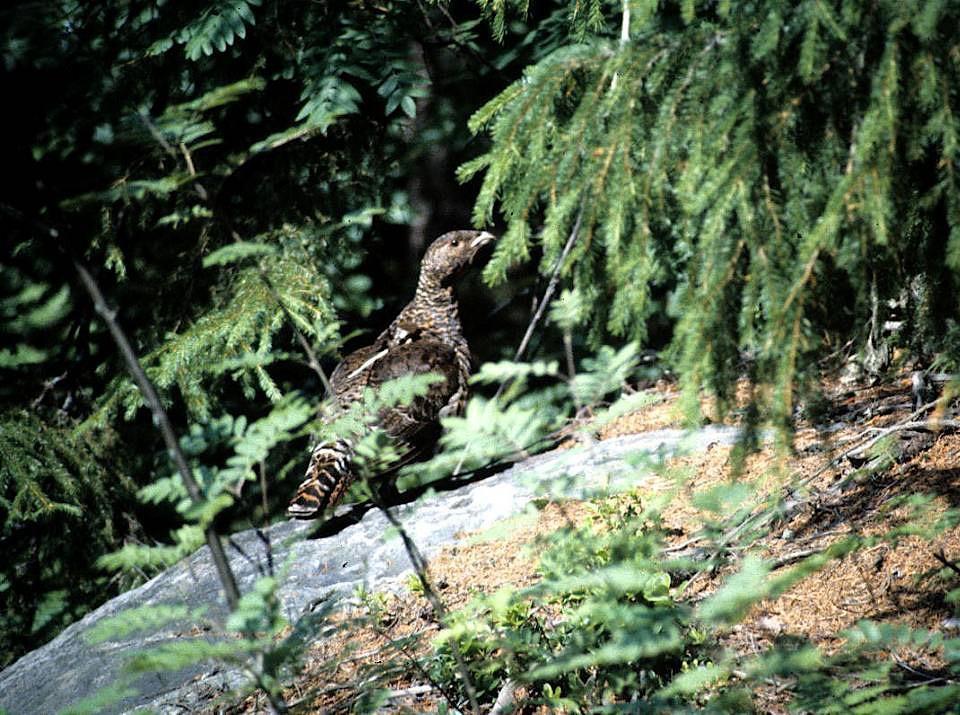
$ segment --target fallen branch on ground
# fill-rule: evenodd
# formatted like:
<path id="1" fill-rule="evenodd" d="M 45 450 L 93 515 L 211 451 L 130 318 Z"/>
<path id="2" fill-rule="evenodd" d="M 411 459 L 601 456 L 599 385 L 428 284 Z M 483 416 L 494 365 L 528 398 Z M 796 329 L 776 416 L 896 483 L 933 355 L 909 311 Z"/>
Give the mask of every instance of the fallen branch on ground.
<path id="1" fill-rule="evenodd" d="M 431 692 L 435 689 L 433 685 L 419 685 L 401 689 L 388 691 L 386 698 L 392 700 L 410 696 L 422 695 Z"/>
<path id="2" fill-rule="evenodd" d="M 856 458 L 864 453 L 884 438 L 897 432 L 910 430 L 934 432 L 950 432 L 960 429 L 960 420 L 947 419 L 945 420 L 917 421 L 907 421 L 883 428 L 869 428 L 869 431 L 877 432 L 876 436 L 872 438 L 860 447 L 848 451 L 844 456 Z"/>
<path id="3" fill-rule="evenodd" d="M 934 558 L 944 566 L 949 569 L 960 575 L 960 568 L 954 563 L 948 560 L 943 549 L 942 549 L 937 553 L 933 553 Z"/>

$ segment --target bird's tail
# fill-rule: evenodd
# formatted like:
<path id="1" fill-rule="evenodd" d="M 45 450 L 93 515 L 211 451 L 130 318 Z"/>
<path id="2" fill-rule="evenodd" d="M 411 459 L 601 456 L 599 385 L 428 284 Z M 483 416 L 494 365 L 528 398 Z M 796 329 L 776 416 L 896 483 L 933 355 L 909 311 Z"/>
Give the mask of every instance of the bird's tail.
<path id="1" fill-rule="evenodd" d="M 339 439 L 333 442 L 324 442 L 317 445 L 312 452 L 305 479 L 299 487 L 287 510 L 289 516 L 297 518 L 311 518 L 320 514 L 329 507 L 335 506 L 344 495 L 354 478 L 351 462 L 353 455 L 352 445 L 345 440 Z"/>

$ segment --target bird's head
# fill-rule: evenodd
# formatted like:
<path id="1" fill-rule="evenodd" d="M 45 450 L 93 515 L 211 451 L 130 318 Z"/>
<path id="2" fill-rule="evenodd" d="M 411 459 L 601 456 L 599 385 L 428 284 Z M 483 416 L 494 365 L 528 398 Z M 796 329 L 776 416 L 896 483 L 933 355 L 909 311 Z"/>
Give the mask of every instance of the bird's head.
<path id="1" fill-rule="evenodd" d="M 448 285 L 456 278 L 465 271 L 483 246 L 495 240 L 495 236 L 489 232 L 472 230 L 458 230 L 443 234 L 430 245 L 422 261 L 421 278 L 428 276 L 443 285 Z"/>

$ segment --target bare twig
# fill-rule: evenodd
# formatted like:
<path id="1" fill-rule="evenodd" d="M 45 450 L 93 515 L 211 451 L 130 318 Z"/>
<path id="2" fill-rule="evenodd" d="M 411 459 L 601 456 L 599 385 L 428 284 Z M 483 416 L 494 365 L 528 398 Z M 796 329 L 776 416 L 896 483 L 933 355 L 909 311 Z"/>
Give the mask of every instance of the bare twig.
<path id="1" fill-rule="evenodd" d="M 188 171 L 191 176 L 195 177 L 197 173 L 193 162 L 192 155 L 185 143 L 181 142 L 179 146 L 181 152 L 187 165 Z"/>
<path id="2" fill-rule="evenodd" d="M 791 564 L 813 555 L 822 553 L 825 549 L 817 548 L 810 548 L 792 552 L 779 557 L 772 562 L 771 569 L 775 570 Z"/>
<path id="3" fill-rule="evenodd" d="M 453 17 L 444 3 L 437 3 L 436 7 L 447 19 L 451 27 L 449 43 L 466 53 L 485 66 L 500 78 L 505 78 L 505 73 L 482 54 L 468 44 L 464 43 L 457 38 L 457 31 L 459 24 Z M 428 13 L 421 0 L 417 0 L 418 6 L 429 29 L 434 32 L 434 25 L 429 19 Z"/>
<path id="4" fill-rule="evenodd" d="M 268 515 L 269 511 L 268 506 L 268 483 L 265 470 L 265 460 L 261 459 L 258 465 L 258 473 L 261 490 L 261 506 L 263 513 L 263 522 L 268 524 Z"/>
<path id="5" fill-rule="evenodd" d="M 564 350 L 566 359 L 568 376 L 571 386 L 576 378 L 576 371 L 573 351 L 572 336 L 571 330 L 568 328 L 563 331 L 563 338 Z M 584 406 L 576 390 L 571 390 L 574 400 L 577 415 L 579 415 Z"/>
<path id="6" fill-rule="evenodd" d="M 286 715 L 290 712 L 288 706 L 284 699 L 271 690 L 270 684 L 267 683 L 264 677 L 266 670 L 264 667 L 264 653 L 260 652 L 256 660 L 256 668 L 244 665 L 241 669 L 248 677 L 256 683 L 258 688 L 263 692 L 267 699 L 267 707 L 266 711 L 272 715 Z"/>
<path id="7" fill-rule="evenodd" d="M 297 699 L 290 702 L 288 707 L 292 710 L 296 710 L 309 702 L 312 702 L 324 696 L 332 694 L 355 687 L 355 683 L 341 683 L 328 686 L 322 689 L 314 688 L 309 689 L 305 692 L 298 693 Z"/>
<path id="8" fill-rule="evenodd" d="M 227 539 L 228 544 L 245 560 L 249 563 L 252 568 L 261 576 L 267 575 L 262 563 L 256 560 L 249 555 L 238 542 L 235 541 L 232 536 L 228 536 Z"/>
<path id="9" fill-rule="evenodd" d="M 876 436 L 854 450 L 849 450 L 844 456 L 855 456 L 868 450 L 882 439 L 896 432 L 908 430 L 918 430 L 934 432 L 943 431 L 952 431 L 960 428 L 960 420 L 947 419 L 943 420 L 919 421 L 909 421 L 898 423 L 889 427 L 881 428 L 871 428 L 871 431 L 876 432 Z"/>
<path id="10" fill-rule="evenodd" d="M 46 396 L 58 383 L 66 378 L 68 373 L 66 371 L 55 377 L 45 381 L 41 392 L 31 403 L 31 407 L 35 409 L 40 405 Z"/>
<path id="11" fill-rule="evenodd" d="M 400 651 L 402 647 L 383 633 L 382 635 L 388 642 L 384 645 L 379 647 L 366 650 L 338 660 L 337 663 L 337 668 L 350 663 L 370 659 L 379 656 L 384 653 L 389 649 Z M 436 626 L 428 625 L 428 626 L 406 635 L 402 638 L 406 640 L 414 640 L 418 638 L 429 630 L 433 630 Z"/>
<path id="12" fill-rule="evenodd" d="M 824 466 L 805 477 L 799 483 L 800 486 L 806 485 L 853 454 L 855 454 L 859 451 L 866 448 L 865 443 L 859 443 L 854 446 L 844 451 L 827 462 Z M 937 407 L 941 402 L 942 398 L 937 399 L 918 408 L 908 416 L 904 423 L 914 422 L 917 417 Z M 863 439 L 866 433 L 877 428 L 869 428 L 852 440 L 854 441 Z"/>
<path id="13" fill-rule="evenodd" d="M 177 152 L 167 140 L 152 120 L 147 112 L 141 110 L 138 115 L 142 122 L 148 130 L 151 135 L 170 157 L 177 160 Z"/>
<path id="14" fill-rule="evenodd" d="M 555 291 L 558 283 L 561 270 L 578 236 L 582 221 L 584 210 L 582 205 L 562 252 L 555 264 L 546 289 L 533 317 L 514 356 L 514 361 L 519 360 L 525 352 L 536 327 L 539 322 Z"/>
<path id="15" fill-rule="evenodd" d="M 938 683 L 945 683 L 950 684 L 956 682 L 952 679 L 939 676 L 919 670 L 909 665 L 901 658 L 895 654 L 891 654 L 891 658 L 895 662 L 897 666 L 911 674 L 923 679 L 921 681 L 910 685 L 912 687 L 923 686 Z"/>
<path id="16" fill-rule="evenodd" d="M 273 576 L 275 575 L 275 568 L 272 547 L 272 543 L 268 532 L 258 527 L 255 531 L 256 535 L 263 545 L 267 560 L 267 571 L 268 575 Z"/>
<path id="17" fill-rule="evenodd" d="M 396 690 L 391 690 L 385 695 L 389 699 L 399 699 L 405 697 L 425 694 L 431 692 L 435 689 L 433 685 L 428 685 L 424 684 Z"/>
<path id="18" fill-rule="evenodd" d="M 431 605 L 438 620 L 442 621 L 446 614 L 446 609 L 442 601 L 431 585 L 427 571 L 427 563 L 413 540 L 400 521 L 387 505 L 382 503 L 374 490 L 376 504 L 384 514 L 392 526 L 396 529 L 400 536 L 412 565 L 421 583 L 425 596 Z M 456 639 L 452 639 L 452 649 L 463 685 L 469 699 L 472 711 L 477 715 L 480 711 L 475 688 Z"/>
<path id="19" fill-rule="evenodd" d="M 424 667 L 418 658 L 404 645 L 391 637 L 384 631 L 374 623 L 370 625 L 378 635 L 389 643 L 389 645 L 409 661 L 412 666 L 426 679 L 430 681 L 449 703 L 454 704 L 457 700 L 454 694 L 450 691 L 441 683 L 434 680 Z"/>
<path id="20" fill-rule="evenodd" d="M 108 307 L 97 283 L 83 264 L 74 258 L 74 265 L 84 287 L 92 298 L 96 311 L 104 320 L 134 381 L 137 385 L 143 398 L 153 415 L 154 421 L 162 435 L 170 457 L 174 463 L 192 501 L 196 504 L 203 502 L 203 495 L 193 476 L 169 419 L 152 384 L 143 369 L 129 341 L 116 319 L 115 311 Z M 215 529 L 211 525 L 204 528 L 205 536 L 230 610 L 234 610 L 239 600 L 239 592 L 235 578 Z"/>
<path id="21" fill-rule="evenodd" d="M 867 433 L 877 432 L 881 433 L 865 442 L 859 443 L 831 459 L 827 464 L 801 480 L 796 487 L 806 485 L 848 457 L 869 448 L 882 438 L 897 431 L 912 429 L 918 429 L 934 431 L 942 429 L 954 430 L 960 428 L 960 420 L 941 420 L 917 421 L 918 417 L 936 407 L 943 401 L 941 397 L 914 410 L 904 421 L 886 428 L 870 428 L 860 435 L 861 439 Z M 759 526 L 772 520 L 778 512 L 770 509 L 763 509 L 748 516 L 736 526 L 724 533 L 719 542 L 722 547 L 732 542 L 751 526 Z M 707 539 L 706 534 L 693 537 L 677 547 L 671 547 L 671 551 L 678 550 Z M 791 505 L 793 509 L 810 501 L 811 497 L 793 498 Z"/>
<path id="22" fill-rule="evenodd" d="M 960 576 L 960 568 L 954 563 L 948 560 L 943 549 L 938 552 L 933 554 L 934 558 L 947 568 L 953 571 Z"/>
<path id="23" fill-rule="evenodd" d="M 630 36 L 630 20 L 631 16 L 630 9 L 629 0 L 623 0 L 623 7 L 621 29 L 620 42 L 621 46 L 629 42 Z"/>
<path id="24" fill-rule="evenodd" d="M 185 143 L 181 142 L 179 147 L 186 163 L 190 176 L 195 179 L 197 176 L 197 172 L 194 165 L 191 153 Z M 194 188 L 199 197 L 204 201 L 208 201 L 209 196 L 204 186 L 199 181 L 193 181 Z"/>

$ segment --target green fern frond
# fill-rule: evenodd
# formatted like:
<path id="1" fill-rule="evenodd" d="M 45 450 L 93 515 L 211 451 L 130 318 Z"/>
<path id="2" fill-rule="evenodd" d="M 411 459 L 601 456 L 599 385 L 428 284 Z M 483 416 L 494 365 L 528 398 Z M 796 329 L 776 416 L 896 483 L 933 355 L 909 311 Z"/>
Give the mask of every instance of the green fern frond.
<path id="1" fill-rule="evenodd" d="M 150 546 L 140 544 L 128 543 L 118 550 L 104 555 L 97 559 L 97 566 L 106 571 L 121 571 L 132 570 L 140 572 L 144 569 L 161 569 L 173 565 L 186 556 L 191 554 L 204 543 L 203 529 L 194 525 L 188 525 L 175 530 L 172 535 L 173 544 Z"/>

